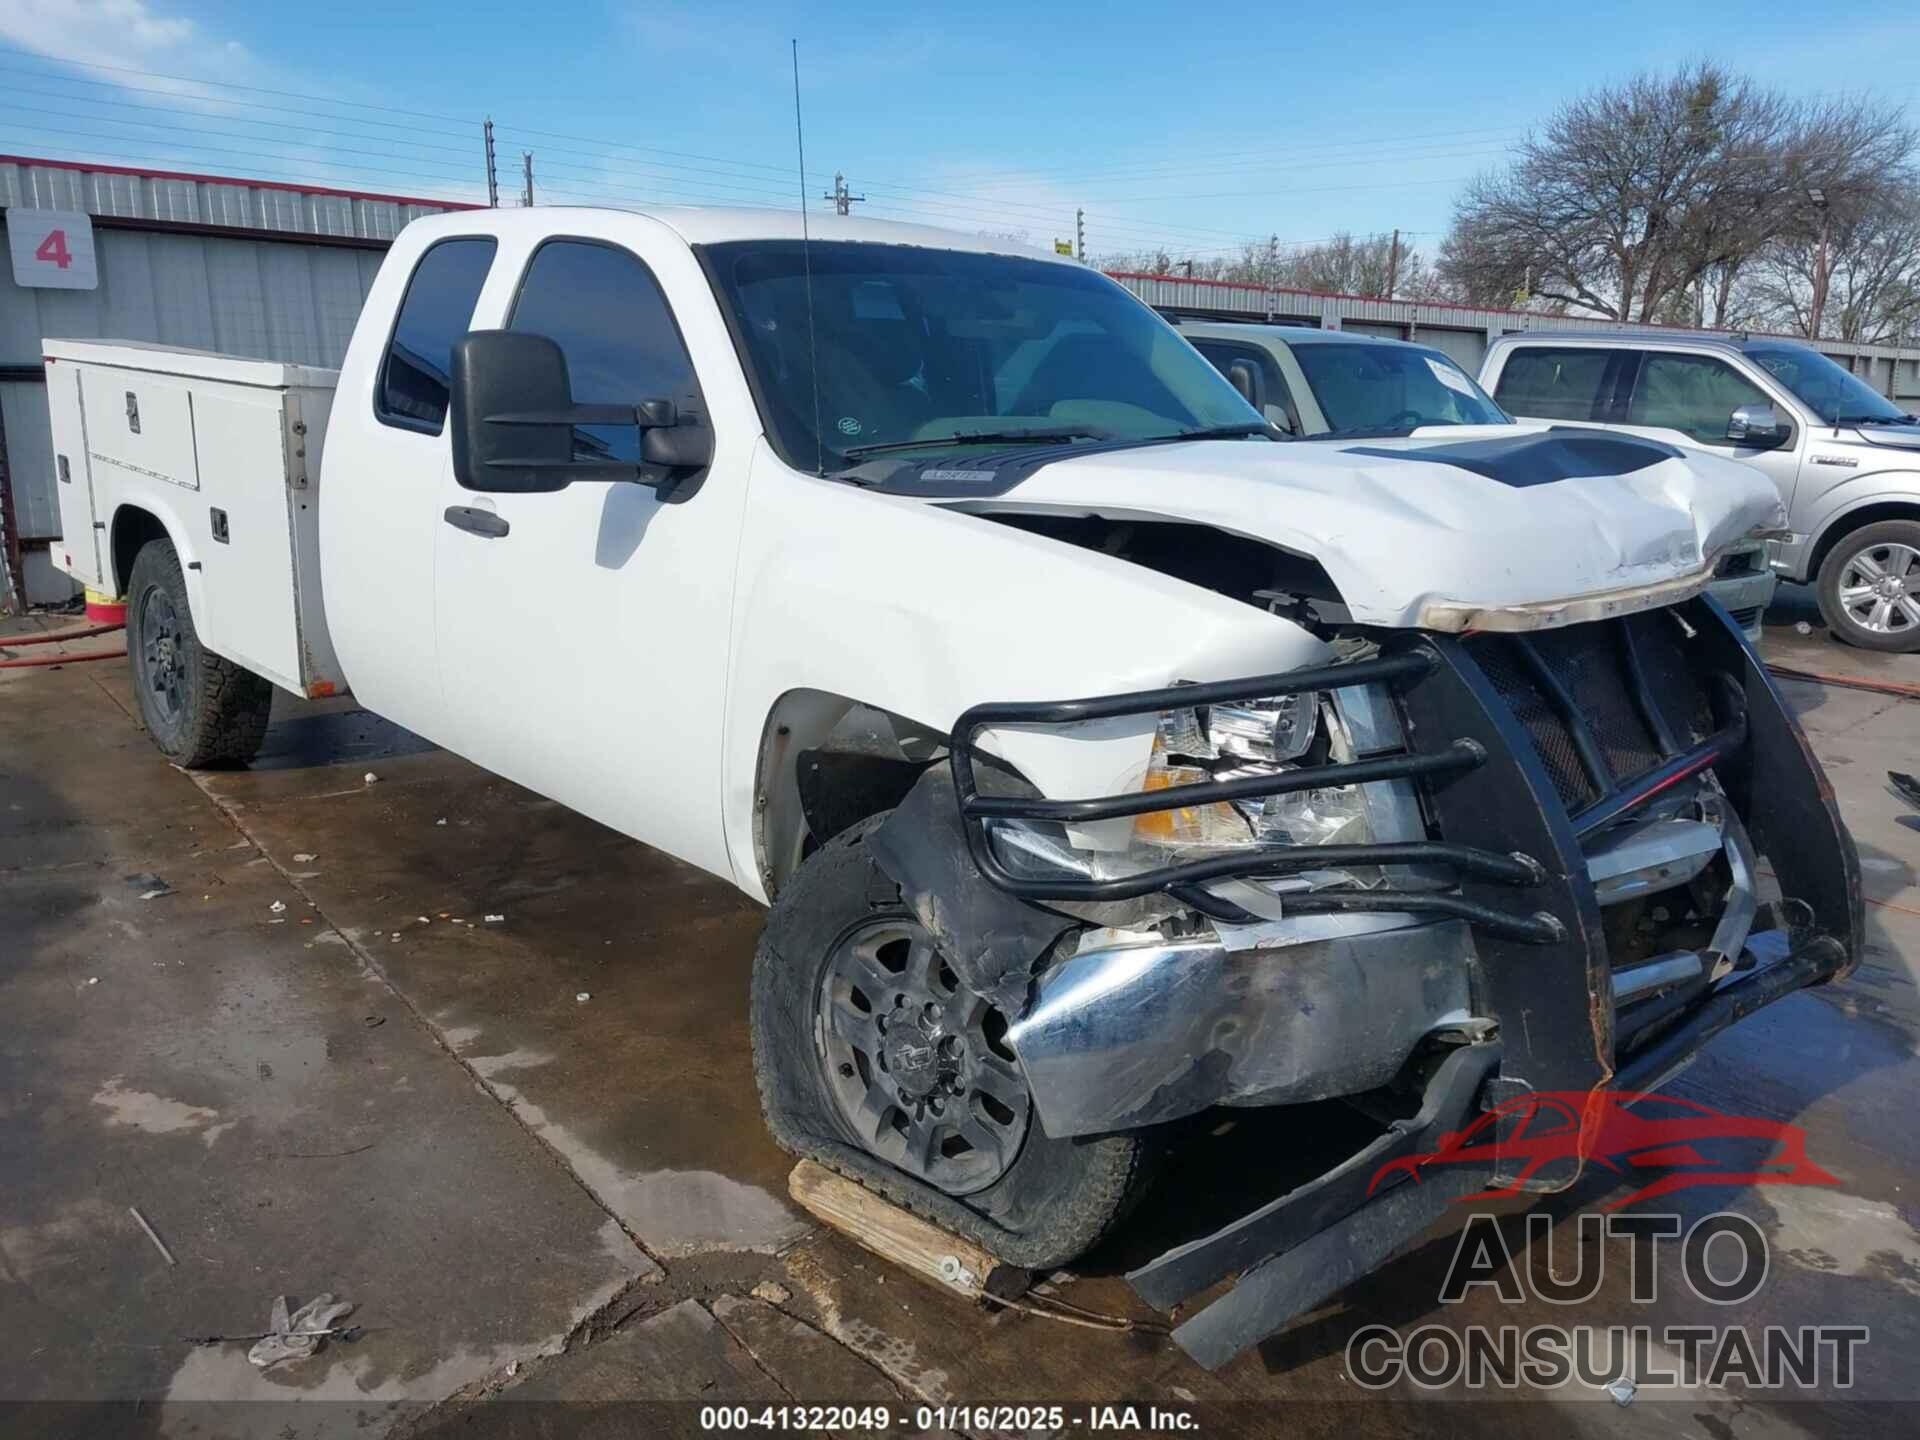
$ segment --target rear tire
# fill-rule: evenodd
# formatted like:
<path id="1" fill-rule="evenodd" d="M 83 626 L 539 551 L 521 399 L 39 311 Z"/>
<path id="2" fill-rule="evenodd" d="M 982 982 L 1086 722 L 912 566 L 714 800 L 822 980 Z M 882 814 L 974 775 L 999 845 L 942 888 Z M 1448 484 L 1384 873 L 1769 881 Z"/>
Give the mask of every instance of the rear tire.
<path id="1" fill-rule="evenodd" d="M 803 862 L 772 909 L 754 961 L 751 1018 L 755 1072 L 768 1125 L 783 1149 L 827 1164 L 901 1205 L 978 1243 L 1009 1264 L 1036 1270 L 1058 1266 L 1091 1247 L 1125 1216 L 1144 1184 L 1147 1143 L 1137 1134 L 1056 1139 L 1046 1136 L 1026 1097 L 1025 1081 L 998 1038 L 992 1008 L 958 984 L 893 884 L 871 860 L 864 840 L 886 815 L 859 822 Z M 865 1050 L 855 1056 L 827 1010 L 847 948 L 872 935 L 868 950 L 893 948 L 902 966 L 900 980 L 885 979 L 887 1019 L 939 1008 L 951 1018 L 903 1050 L 876 1026 L 855 1039 Z M 983 1164 L 940 1160 L 942 1136 L 950 1146 L 963 1126 L 995 1154 Z M 882 1115 L 864 1129 L 856 1123 L 857 1095 L 872 1079 Z M 904 1100 L 911 1063 L 915 1089 L 927 1089 L 932 1101 Z M 924 998 L 909 971 L 935 976 Z M 931 1165 L 910 1158 L 915 1150 L 936 1157 Z M 906 1008 L 894 1007 L 901 991 L 911 992 Z M 908 963 L 906 951 L 932 958 Z"/>
<path id="2" fill-rule="evenodd" d="M 174 763 L 188 769 L 244 764 L 258 752 L 267 728 L 272 698 L 270 682 L 203 647 L 193 624 L 182 567 L 171 540 L 155 539 L 142 546 L 131 569 L 125 627 L 134 693 L 145 725 L 156 746 Z"/>
<path id="3" fill-rule="evenodd" d="M 1920 592 L 1909 586 L 1920 586 L 1920 521 L 1890 520 L 1867 525 L 1842 537 L 1825 557 L 1816 580 L 1817 602 L 1834 636 L 1862 649 L 1908 654 L 1920 649 Z"/>

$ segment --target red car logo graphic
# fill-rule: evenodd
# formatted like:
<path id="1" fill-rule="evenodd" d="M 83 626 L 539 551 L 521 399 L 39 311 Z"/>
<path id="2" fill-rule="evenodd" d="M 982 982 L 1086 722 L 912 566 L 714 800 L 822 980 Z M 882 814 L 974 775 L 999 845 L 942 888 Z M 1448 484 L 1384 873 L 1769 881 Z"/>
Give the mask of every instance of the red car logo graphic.
<path id="1" fill-rule="evenodd" d="M 1376 1169 L 1369 1186 L 1369 1195 L 1395 1175 L 1406 1174 L 1418 1183 L 1425 1167 L 1450 1164 L 1492 1165 L 1499 1158 L 1511 1174 L 1504 1183 L 1462 1198 L 1469 1201 L 1516 1194 L 1540 1168 L 1554 1162 L 1583 1161 L 1622 1175 L 1653 1169 L 1664 1171 L 1622 1198 L 1607 1201 L 1605 1211 L 1695 1186 L 1755 1184 L 1835 1185 L 1838 1179 L 1806 1157 L 1804 1129 L 1784 1122 L 1725 1114 L 1693 1101 L 1647 1092 L 1535 1092 L 1524 1093 L 1477 1117 L 1464 1131 L 1444 1133 L 1434 1151 L 1395 1158 Z M 1732 1150 L 1734 1159 L 1709 1158 Z"/>

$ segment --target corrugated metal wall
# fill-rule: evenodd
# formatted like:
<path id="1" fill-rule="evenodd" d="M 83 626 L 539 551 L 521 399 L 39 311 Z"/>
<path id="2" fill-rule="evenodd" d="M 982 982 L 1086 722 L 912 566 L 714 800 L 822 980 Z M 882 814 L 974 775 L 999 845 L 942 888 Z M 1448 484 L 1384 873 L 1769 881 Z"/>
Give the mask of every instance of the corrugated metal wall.
<path id="1" fill-rule="evenodd" d="M 43 338 L 128 339 L 330 367 L 338 367 L 387 244 L 411 219 L 457 207 L 401 198 L 303 190 L 206 178 L 68 167 L 0 158 L 0 207 L 79 210 L 92 215 L 100 285 L 93 291 L 22 289 L 0 258 L 0 406 L 20 538 L 29 543 L 57 538 L 60 531 L 45 392 L 38 378 Z"/>

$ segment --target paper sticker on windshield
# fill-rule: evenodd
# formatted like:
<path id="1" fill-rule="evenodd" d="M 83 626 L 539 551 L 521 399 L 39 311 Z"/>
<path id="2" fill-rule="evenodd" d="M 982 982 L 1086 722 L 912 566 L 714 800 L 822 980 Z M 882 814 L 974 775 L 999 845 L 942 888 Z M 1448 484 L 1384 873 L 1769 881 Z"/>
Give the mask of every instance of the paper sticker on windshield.
<path id="1" fill-rule="evenodd" d="M 1423 357 L 1437 379 L 1445 386 L 1459 393 L 1477 398 L 1472 383 L 1464 373 L 1451 365 L 1429 357 Z"/>
<path id="2" fill-rule="evenodd" d="M 836 428 L 843 434 L 849 436 L 857 436 L 861 433 L 863 428 L 862 423 L 858 418 L 850 416 L 839 417 Z"/>

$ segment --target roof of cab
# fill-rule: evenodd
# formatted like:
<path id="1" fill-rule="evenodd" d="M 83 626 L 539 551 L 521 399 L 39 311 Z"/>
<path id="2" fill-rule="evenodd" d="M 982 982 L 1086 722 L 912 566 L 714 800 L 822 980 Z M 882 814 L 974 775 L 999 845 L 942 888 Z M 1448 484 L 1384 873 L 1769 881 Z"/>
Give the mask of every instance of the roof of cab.
<path id="1" fill-rule="evenodd" d="M 691 246 L 743 240 L 785 240 L 848 241 L 1015 255 L 1073 264 L 1079 262 L 1012 240 L 945 228 L 810 211 L 803 223 L 800 211 L 736 207 L 667 207 L 649 208 L 538 206 L 465 211 L 418 219 L 412 224 L 450 233 L 505 232 L 530 228 L 544 234 L 566 229 L 568 216 L 621 214 L 639 217 L 668 227 Z"/>
<path id="2" fill-rule="evenodd" d="M 1622 328 L 1618 329 L 1535 329 L 1513 332 L 1497 337 L 1490 347 L 1512 348 L 1519 345 L 1548 344 L 1560 347 L 1577 347 L 1584 344 L 1598 348 L 1636 347 L 1643 348 L 1675 347 L 1718 350 L 1739 353 L 1757 348 L 1770 349 L 1787 346 L 1810 350 L 1815 348 L 1797 337 L 1729 332 Z"/>

